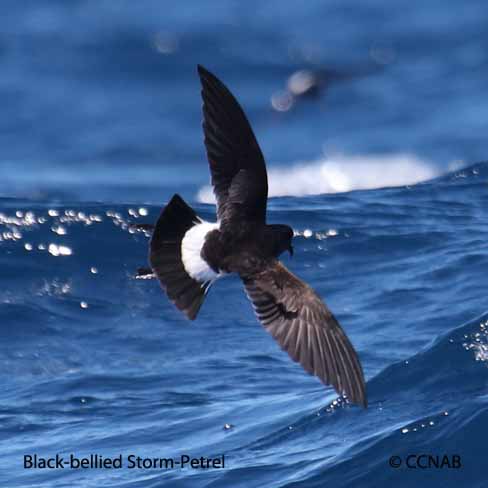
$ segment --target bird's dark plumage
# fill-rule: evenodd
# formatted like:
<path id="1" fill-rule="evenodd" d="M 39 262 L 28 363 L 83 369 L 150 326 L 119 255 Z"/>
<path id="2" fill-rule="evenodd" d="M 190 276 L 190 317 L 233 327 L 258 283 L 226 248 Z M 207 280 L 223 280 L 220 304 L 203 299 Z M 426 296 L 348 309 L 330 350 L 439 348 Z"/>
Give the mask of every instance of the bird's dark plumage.
<path id="1" fill-rule="evenodd" d="M 154 232 L 151 237 L 149 259 L 151 268 L 168 296 L 182 312 L 186 314 L 189 319 L 193 320 L 196 316 L 211 285 L 209 282 L 199 281 L 190 276 L 183 265 L 182 257 L 181 242 L 187 231 L 191 228 L 200 220 L 194 211 L 183 200 L 177 193 L 163 210 L 156 224 Z"/>
<path id="2" fill-rule="evenodd" d="M 198 66 L 202 89 L 205 143 L 217 206 L 218 224 L 204 223 L 180 197 L 175 196 L 162 213 L 155 227 L 150 248 L 150 260 L 151 268 L 172 301 L 191 319 L 195 318 L 211 284 L 224 273 L 237 273 L 241 278 L 259 320 L 294 361 L 299 362 L 306 371 L 317 376 L 324 384 L 332 386 L 351 401 L 366 407 L 367 401 L 363 371 L 355 350 L 336 319 L 313 289 L 290 272 L 277 258 L 286 250 L 292 251 L 293 230 L 287 225 L 266 225 L 266 211 L 268 184 L 264 158 L 244 112 L 230 91 L 212 74 L 202 67 Z"/>
<path id="3" fill-rule="evenodd" d="M 217 215 L 221 223 L 221 228 L 225 233 L 228 225 L 249 222 L 265 223 L 268 186 L 266 169 L 264 159 L 251 127 L 244 112 L 232 94 L 216 77 L 201 66 L 197 66 L 202 86 L 203 110 L 204 119 L 203 124 L 204 138 L 211 174 L 212 183 L 217 202 Z"/>
<path id="4" fill-rule="evenodd" d="M 317 376 L 325 385 L 331 385 L 339 392 L 344 392 L 352 402 L 367 406 L 362 368 L 353 347 L 335 318 L 313 289 L 295 276 L 278 261 L 273 260 L 262 270 L 243 279 L 247 294 L 253 305 L 256 315 L 262 324 L 294 361 L 299 362 L 306 371 Z"/>

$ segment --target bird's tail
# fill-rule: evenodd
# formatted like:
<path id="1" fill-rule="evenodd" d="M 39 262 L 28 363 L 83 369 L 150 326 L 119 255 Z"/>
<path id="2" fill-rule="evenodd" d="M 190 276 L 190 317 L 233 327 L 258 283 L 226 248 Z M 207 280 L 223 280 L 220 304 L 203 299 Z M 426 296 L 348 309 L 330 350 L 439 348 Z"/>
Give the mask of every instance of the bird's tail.
<path id="1" fill-rule="evenodd" d="M 170 299 L 174 302 L 178 309 L 185 313 L 190 320 L 195 319 L 211 283 L 207 282 L 200 282 L 192 278 L 187 272 L 183 263 L 181 245 L 186 232 L 201 220 L 195 212 L 179 195 L 175 194 L 162 212 L 157 222 L 151 239 L 149 260 L 152 269 Z"/>

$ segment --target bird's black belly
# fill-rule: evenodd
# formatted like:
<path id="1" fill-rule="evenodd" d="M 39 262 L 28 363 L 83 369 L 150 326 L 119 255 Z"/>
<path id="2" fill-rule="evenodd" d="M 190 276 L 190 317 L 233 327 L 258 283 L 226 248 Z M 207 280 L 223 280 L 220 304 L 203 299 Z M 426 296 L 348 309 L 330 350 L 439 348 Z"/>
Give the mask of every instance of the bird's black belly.
<path id="1" fill-rule="evenodd" d="M 208 233 L 201 251 L 201 256 L 215 272 L 237 273 L 241 275 L 247 275 L 262 269 L 268 259 L 272 258 L 272 253 L 257 231 L 236 237 L 227 235 L 217 229 Z"/>

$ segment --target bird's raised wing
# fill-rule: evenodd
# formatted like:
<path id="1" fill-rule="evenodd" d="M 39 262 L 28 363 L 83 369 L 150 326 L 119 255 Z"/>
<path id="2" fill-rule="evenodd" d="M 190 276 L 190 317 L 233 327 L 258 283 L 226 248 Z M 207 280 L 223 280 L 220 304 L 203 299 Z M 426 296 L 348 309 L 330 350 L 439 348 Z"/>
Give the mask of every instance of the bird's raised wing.
<path id="1" fill-rule="evenodd" d="M 212 183 L 217 203 L 217 216 L 221 223 L 221 228 L 224 232 L 232 222 L 241 224 L 256 222 L 265 224 L 268 188 L 266 168 L 264 159 L 251 127 L 244 112 L 234 97 L 221 81 L 201 66 L 197 66 L 202 86 L 203 112 L 203 127 Z"/>
<path id="2" fill-rule="evenodd" d="M 247 294 L 252 303 L 259 320 L 295 362 L 299 362 L 306 371 L 317 376 L 325 385 L 332 385 L 339 394 L 345 394 L 351 402 L 367 407 L 367 401 L 363 371 L 355 350 L 336 319 L 313 289 L 296 277 L 277 260 L 270 262 L 265 269 L 251 276 L 242 277 Z"/>

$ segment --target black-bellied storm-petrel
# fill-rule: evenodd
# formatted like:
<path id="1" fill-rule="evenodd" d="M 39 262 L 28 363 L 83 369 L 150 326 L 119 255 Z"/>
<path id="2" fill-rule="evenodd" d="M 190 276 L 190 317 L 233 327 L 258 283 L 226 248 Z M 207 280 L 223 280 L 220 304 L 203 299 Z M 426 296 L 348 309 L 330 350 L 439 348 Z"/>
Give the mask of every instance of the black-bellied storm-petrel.
<path id="1" fill-rule="evenodd" d="M 363 372 L 355 350 L 335 318 L 313 289 L 290 272 L 277 258 L 285 251 L 293 252 L 292 244 L 293 230 L 287 225 L 266 225 L 266 210 L 268 191 L 267 175 L 264 158 L 244 112 L 230 91 L 212 74 L 199 65 L 198 70 L 202 86 L 203 110 L 203 127 L 212 183 L 217 202 L 217 223 L 204 222 L 178 195 L 174 195 L 159 217 L 150 242 L 150 266 L 170 299 L 190 319 L 195 319 L 209 289 L 218 278 L 228 273 L 237 273 L 242 280 L 247 294 L 260 321 L 292 359 L 300 363 L 306 371 L 315 375 L 326 385 L 332 385 L 338 393 L 345 394 L 350 401 L 366 407 L 367 402 Z"/>

